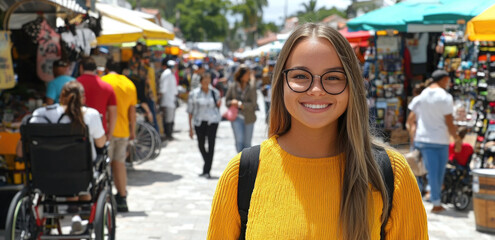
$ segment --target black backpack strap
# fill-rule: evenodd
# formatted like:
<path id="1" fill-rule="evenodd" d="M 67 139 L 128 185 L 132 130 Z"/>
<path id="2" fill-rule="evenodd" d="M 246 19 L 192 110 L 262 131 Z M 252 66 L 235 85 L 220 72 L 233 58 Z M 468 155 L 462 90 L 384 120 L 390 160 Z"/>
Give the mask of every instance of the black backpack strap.
<path id="1" fill-rule="evenodd" d="M 384 240 L 385 238 L 385 227 L 388 221 L 390 214 L 392 206 L 394 189 L 394 175 L 389 156 L 383 147 L 373 146 L 374 157 L 379 166 L 382 175 L 382 179 L 385 185 L 388 195 L 389 208 L 384 221 L 381 227 L 380 236 L 382 237 L 379 239 Z"/>
<path id="2" fill-rule="evenodd" d="M 215 107 L 219 108 L 217 104 L 217 100 L 215 94 L 213 90 L 209 90 L 211 91 L 211 95 L 212 95 L 214 101 Z"/>
<path id="3" fill-rule="evenodd" d="M 238 209 L 241 221 L 241 230 L 239 240 L 244 240 L 246 232 L 248 217 L 248 213 L 250 205 L 251 196 L 254 189 L 259 162 L 260 148 L 260 144 L 252 147 L 244 149 L 241 154 L 239 168 L 238 191 L 237 198 L 238 196 Z"/>
<path id="4" fill-rule="evenodd" d="M 57 124 L 59 124 L 64 116 L 69 116 L 64 112 L 59 118 L 57 121 Z"/>

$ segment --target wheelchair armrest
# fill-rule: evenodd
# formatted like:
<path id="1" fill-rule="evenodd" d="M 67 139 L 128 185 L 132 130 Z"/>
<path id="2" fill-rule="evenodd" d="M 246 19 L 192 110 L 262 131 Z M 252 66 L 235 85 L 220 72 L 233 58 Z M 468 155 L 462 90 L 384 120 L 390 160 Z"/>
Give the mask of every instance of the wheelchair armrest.
<path id="1" fill-rule="evenodd" d="M 96 147 L 95 146 L 97 155 L 95 160 L 94 161 L 94 165 L 96 170 L 100 171 L 105 164 L 108 156 L 108 148 L 110 143 L 107 141 L 103 147 L 101 148 Z"/>
<path id="2" fill-rule="evenodd" d="M 110 143 L 107 141 L 104 146 L 100 148 L 96 146 L 95 147 L 97 155 L 107 155 L 108 148 Z"/>

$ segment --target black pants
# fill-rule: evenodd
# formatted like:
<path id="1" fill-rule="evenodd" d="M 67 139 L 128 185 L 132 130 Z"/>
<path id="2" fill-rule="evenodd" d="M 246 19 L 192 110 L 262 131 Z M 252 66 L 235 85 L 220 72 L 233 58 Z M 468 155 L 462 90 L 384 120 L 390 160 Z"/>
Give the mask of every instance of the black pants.
<path id="1" fill-rule="evenodd" d="M 206 121 L 203 121 L 200 126 L 195 126 L 196 135 L 197 135 L 199 149 L 202 155 L 204 162 L 205 162 L 203 170 L 203 174 L 210 172 L 212 164 L 214 152 L 215 142 L 218 125 L 218 123 L 214 123 L 209 125 Z M 206 151 L 205 144 L 205 140 L 207 136 L 208 140 L 208 151 Z"/>

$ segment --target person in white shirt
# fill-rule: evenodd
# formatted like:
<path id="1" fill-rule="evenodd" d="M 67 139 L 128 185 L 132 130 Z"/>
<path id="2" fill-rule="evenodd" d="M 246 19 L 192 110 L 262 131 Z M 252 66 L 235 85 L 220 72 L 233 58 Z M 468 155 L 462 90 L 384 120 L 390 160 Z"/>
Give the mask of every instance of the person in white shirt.
<path id="1" fill-rule="evenodd" d="M 168 60 L 168 62 L 165 58 L 162 62 L 162 67 L 164 70 L 160 78 L 160 90 L 159 88 L 160 96 L 160 106 L 162 113 L 162 118 L 166 139 L 170 141 L 174 139 L 172 135 L 173 131 L 173 127 L 175 115 L 176 103 L 176 97 L 178 93 L 177 85 L 177 81 L 175 76 L 172 70 L 176 65 L 175 60 Z"/>
<path id="2" fill-rule="evenodd" d="M 408 123 L 412 129 L 417 129 L 414 133 L 414 146 L 419 149 L 426 164 L 428 181 L 431 189 L 430 194 L 430 199 L 434 206 L 430 212 L 437 213 L 444 210 L 441 204 L 440 194 L 444 176 L 446 164 L 448 160 L 449 134 L 455 138 L 458 138 L 457 129 L 453 122 L 453 97 L 446 91 L 450 83 L 450 78 L 447 72 L 443 70 L 437 70 L 432 73 L 433 81 L 419 96 L 415 97 L 408 107 L 411 111 L 408 119 Z"/>

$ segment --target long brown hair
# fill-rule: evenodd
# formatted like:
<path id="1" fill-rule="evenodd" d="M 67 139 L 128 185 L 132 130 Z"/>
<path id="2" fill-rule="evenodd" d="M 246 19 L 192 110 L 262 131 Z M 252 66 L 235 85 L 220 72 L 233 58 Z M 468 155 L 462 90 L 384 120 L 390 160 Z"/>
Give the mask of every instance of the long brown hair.
<path id="1" fill-rule="evenodd" d="M 375 144 L 370 131 L 368 120 L 368 109 L 364 84 L 357 57 L 347 40 L 337 31 L 330 27 L 324 25 L 312 23 L 307 23 L 298 27 L 288 38 L 281 51 L 274 70 L 269 129 L 269 136 L 285 134 L 291 128 L 291 116 L 284 106 L 284 80 L 282 72 L 292 49 L 302 40 L 308 38 L 322 38 L 328 40 L 335 48 L 348 78 L 349 98 L 347 109 L 343 115 L 337 120 L 339 129 L 337 147 L 345 154 L 345 169 L 343 175 L 342 195 L 340 209 L 340 227 L 343 238 L 347 240 L 353 240 L 370 239 L 372 222 L 370 222 L 373 204 L 367 201 L 372 197 L 371 190 L 368 184 L 381 193 L 383 205 L 383 210 L 381 219 L 383 223 L 389 207 L 387 192 L 378 166 L 374 159 L 371 146 Z"/>
<path id="2" fill-rule="evenodd" d="M 61 100 L 61 104 L 66 105 L 65 113 L 69 118 L 73 124 L 80 125 L 84 127 L 87 125 L 85 125 L 82 111 L 84 92 L 84 88 L 79 82 L 75 81 L 69 81 L 62 88 L 60 100 Z"/>
<path id="3" fill-rule="evenodd" d="M 234 79 L 239 83 L 243 82 L 241 80 L 244 75 L 250 72 L 248 71 L 250 70 L 247 65 L 243 64 L 241 64 L 238 68 L 236 72 L 234 74 Z"/>

